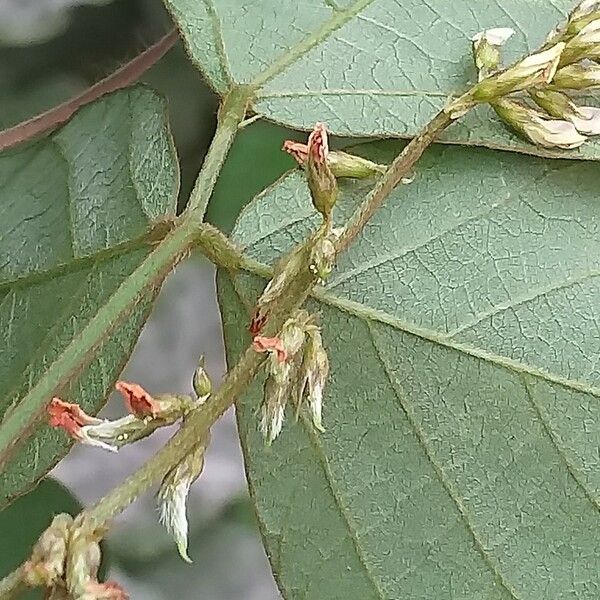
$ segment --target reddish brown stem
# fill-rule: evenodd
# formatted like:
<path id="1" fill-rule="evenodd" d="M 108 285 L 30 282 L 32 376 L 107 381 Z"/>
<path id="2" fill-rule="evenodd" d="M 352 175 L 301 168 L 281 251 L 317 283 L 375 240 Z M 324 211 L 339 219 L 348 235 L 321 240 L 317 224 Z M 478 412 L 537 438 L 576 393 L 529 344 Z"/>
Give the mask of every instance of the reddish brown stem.
<path id="1" fill-rule="evenodd" d="M 79 95 L 43 113 L 0 132 L 0 151 L 4 150 L 46 132 L 50 131 L 68 121 L 79 108 L 98 99 L 104 95 L 125 87 L 136 81 L 168 51 L 172 48 L 178 39 L 178 30 L 173 29 L 161 39 L 130 61 L 108 76 L 84 91 Z"/>

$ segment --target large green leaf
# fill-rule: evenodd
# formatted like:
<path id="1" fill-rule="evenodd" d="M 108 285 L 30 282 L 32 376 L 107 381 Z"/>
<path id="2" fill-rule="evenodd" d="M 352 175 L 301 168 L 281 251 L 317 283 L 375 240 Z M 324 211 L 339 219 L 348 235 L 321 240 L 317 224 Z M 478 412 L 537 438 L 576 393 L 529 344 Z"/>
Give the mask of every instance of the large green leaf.
<path id="1" fill-rule="evenodd" d="M 595 164 L 525 158 L 493 151 L 438 147 L 425 154 L 413 183 L 396 189 L 341 261 L 312 308 L 320 312 L 332 367 L 324 408 L 325 434 L 317 434 L 303 418 L 297 424 L 290 409 L 281 437 L 266 449 L 256 429 L 260 383 L 237 408 L 249 480 L 273 568 L 286 598 L 519 599 L 598 599 L 600 592 L 599 500 L 600 376 L 597 357 L 600 340 L 600 207 L 597 194 L 600 178 Z M 317 221 L 302 174 L 293 172 L 244 209 L 233 236 L 254 257 L 268 263 L 302 239 Z M 245 274 L 231 283 L 222 277 L 220 293 L 230 362 L 241 348 L 248 318 L 243 306 L 254 299 L 259 281 Z M 367 183 L 344 182 L 336 216 L 341 224 L 367 190 Z"/>
<path id="2" fill-rule="evenodd" d="M 574 0 L 481 0 L 474 4 L 472 0 L 403 0 L 307 1 L 283 0 L 274 8 L 271 0 L 229 2 L 225 0 L 165 0 L 181 30 L 192 59 L 222 95 L 236 82 L 258 86 L 252 109 L 268 118 L 298 128 L 311 128 L 316 121 L 324 121 L 334 133 L 347 136 L 413 136 L 444 104 L 448 96 L 462 92 L 475 81 L 470 38 L 479 31 L 491 27 L 513 27 L 517 33 L 507 48 L 507 58 L 513 59 L 538 46 L 574 4 Z M 544 154 L 552 154 L 524 142 L 508 132 L 488 106 L 481 106 L 451 128 L 443 138 L 448 141 Z M 588 144 L 578 151 L 561 154 L 572 158 L 600 157 L 598 142 Z"/>
<path id="3" fill-rule="evenodd" d="M 0 478 L 0 505 L 24 491 L 64 455 L 70 443 L 63 432 L 34 426 L 44 410 L 40 398 L 27 396 L 66 348 L 81 336 L 83 329 L 147 255 L 166 230 L 168 219 L 172 219 L 178 188 L 178 169 L 161 99 L 142 87 L 112 95 L 81 110 L 68 125 L 47 138 L 0 154 L 0 330 L 5 347 L 0 356 L 0 436 L 8 436 L 19 430 L 19 446 L 11 451 Z M 95 352 L 81 354 L 75 375 L 62 382 L 55 391 L 66 399 L 79 402 L 87 412 L 96 412 L 104 402 L 114 381 L 126 361 L 151 306 L 152 293 L 131 310 L 128 320 L 108 337 L 100 339 Z"/>

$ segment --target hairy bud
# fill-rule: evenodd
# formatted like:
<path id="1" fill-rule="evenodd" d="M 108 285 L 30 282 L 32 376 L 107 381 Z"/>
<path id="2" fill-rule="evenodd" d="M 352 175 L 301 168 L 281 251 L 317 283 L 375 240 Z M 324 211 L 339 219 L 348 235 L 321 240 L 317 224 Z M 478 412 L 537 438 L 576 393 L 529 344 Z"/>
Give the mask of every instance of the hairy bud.
<path id="1" fill-rule="evenodd" d="M 195 392 L 198 398 L 198 403 L 203 404 L 208 398 L 212 391 L 212 383 L 204 367 L 204 357 L 202 356 L 199 361 L 199 364 L 194 374 L 192 383 Z"/>
<path id="2" fill-rule="evenodd" d="M 300 396 L 298 402 L 298 408 L 302 403 L 302 398 L 306 394 L 308 400 L 308 404 L 313 423 L 316 429 L 320 431 L 324 431 L 322 423 L 322 411 L 324 387 L 329 373 L 329 362 L 327 354 L 323 344 L 320 332 L 315 326 L 308 331 L 308 339 L 304 349 L 304 354 L 301 369 L 301 373 Z"/>

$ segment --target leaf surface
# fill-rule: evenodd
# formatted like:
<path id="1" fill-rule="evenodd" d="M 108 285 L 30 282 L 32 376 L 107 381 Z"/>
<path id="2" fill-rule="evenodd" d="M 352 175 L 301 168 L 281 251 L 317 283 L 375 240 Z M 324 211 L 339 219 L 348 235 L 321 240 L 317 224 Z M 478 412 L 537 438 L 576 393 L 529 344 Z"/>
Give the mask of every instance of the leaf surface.
<path id="1" fill-rule="evenodd" d="M 166 121 L 164 103 L 150 91 L 141 87 L 113 94 L 81 110 L 72 121 L 51 136 L 0 154 L 0 332 L 6 346 L 0 357 L 0 439 L 6 444 L 18 443 L 17 449 L 11 447 L 0 480 L 0 505 L 24 491 L 64 455 L 70 444 L 63 431 L 52 430 L 43 423 L 44 407 L 51 397 L 41 397 L 33 391 L 66 348 L 81 339 L 84 329 L 126 278 L 137 268 L 168 229 L 168 221 L 173 218 L 178 187 L 177 163 Z M 76 371 L 53 387 L 54 393 L 94 414 L 102 405 L 130 353 L 150 308 L 154 291 L 132 307 L 127 319 L 116 331 L 99 338 L 93 351 L 80 355 Z"/>
<path id="2" fill-rule="evenodd" d="M 597 194 L 599 175 L 593 163 L 522 158 L 495 151 L 437 147 L 424 156 L 412 184 L 397 187 L 341 261 L 311 307 L 320 313 L 332 369 L 324 403 L 325 434 L 317 434 L 304 415 L 297 424 L 289 408 L 281 437 L 267 449 L 257 431 L 256 411 L 261 395 L 260 383 L 237 407 L 249 480 L 274 572 L 286 598 L 395 598 L 578 599 L 595 600 L 600 590 L 599 500 L 600 374 L 597 357 L 600 340 L 600 210 Z M 257 259 L 270 263 L 304 237 L 318 223 L 302 174 L 294 171 L 249 204 L 234 230 L 235 240 Z M 223 274 L 219 285 L 230 362 L 244 344 L 239 332 L 248 326 L 244 305 L 251 306 L 261 282 L 251 275 L 238 276 L 232 284 Z M 368 190 L 368 183 L 345 182 L 336 212 L 341 225 Z M 369 154 L 376 160 L 390 159 L 398 150 L 380 143 Z"/>
<path id="3" fill-rule="evenodd" d="M 182 33 L 192 60 L 205 74 L 216 90 L 223 95 L 233 84 L 249 84 L 258 86 L 252 110 L 270 119 L 296 128 L 311 129 L 316 121 L 324 121 L 333 133 L 346 136 L 410 137 L 420 130 L 446 102 L 449 96 L 460 94 L 476 81 L 476 75 L 471 54 L 471 36 L 489 27 L 512 27 L 517 33 L 506 46 L 506 60 L 511 61 L 540 46 L 547 34 L 562 20 L 575 4 L 572 0 L 484 0 L 475 4 L 470 0 L 359 0 L 342 2 L 330 0 L 281 0 L 275 11 L 271 0 L 165 0 Z M 589 142 L 577 151 L 549 152 L 523 141 L 508 131 L 487 106 L 480 106 L 448 130 L 441 139 L 449 142 L 498 148 L 548 156 L 562 155 L 569 158 L 600 158 L 599 142 Z"/>

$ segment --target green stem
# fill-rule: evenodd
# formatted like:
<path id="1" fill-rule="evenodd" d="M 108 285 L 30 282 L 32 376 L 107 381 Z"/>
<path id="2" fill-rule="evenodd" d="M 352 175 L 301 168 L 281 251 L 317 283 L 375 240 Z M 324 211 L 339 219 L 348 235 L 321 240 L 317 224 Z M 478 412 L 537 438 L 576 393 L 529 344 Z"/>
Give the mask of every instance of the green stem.
<path id="1" fill-rule="evenodd" d="M 202 221 L 211 195 L 225 158 L 238 130 L 238 127 L 245 117 L 247 106 L 252 93 L 252 88 L 241 86 L 232 89 L 225 98 L 219 112 L 218 125 L 216 132 L 200 172 L 197 178 L 189 199 L 188 205 L 184 214 L 192 216 L 198 221 Z"/>

